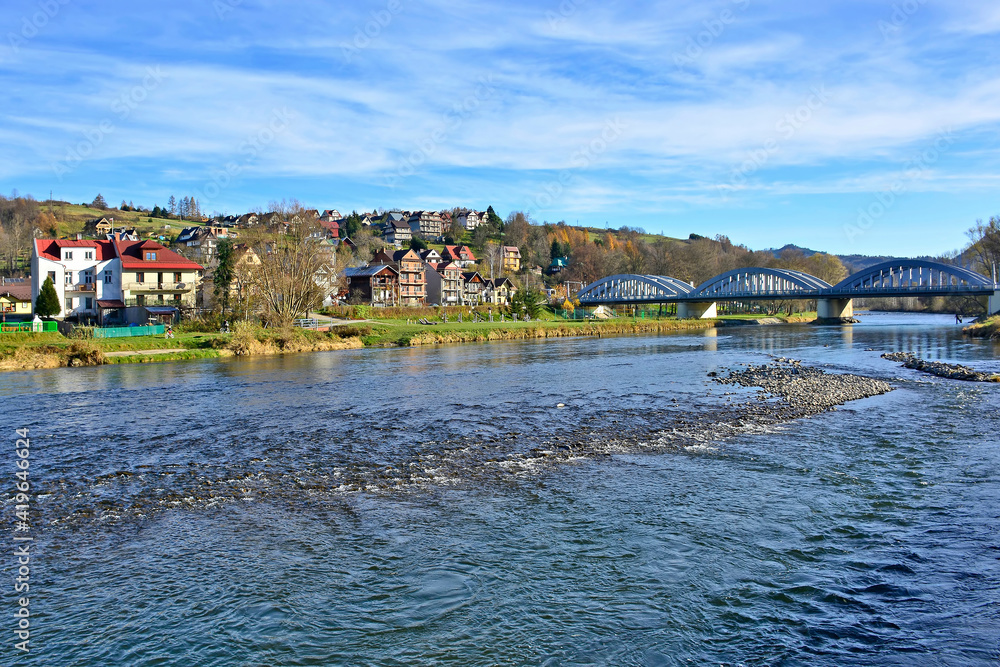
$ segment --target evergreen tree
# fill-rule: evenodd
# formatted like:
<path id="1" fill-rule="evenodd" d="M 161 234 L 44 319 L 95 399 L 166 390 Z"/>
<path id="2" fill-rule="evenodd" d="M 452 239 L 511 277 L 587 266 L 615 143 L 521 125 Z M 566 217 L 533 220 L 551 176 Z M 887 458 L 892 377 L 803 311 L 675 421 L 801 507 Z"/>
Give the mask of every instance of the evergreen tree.
<path id="1" fill-rule="evenodd" d="M 427 243 L 422 239 L 418 237 L 412 236 L 410 242 L 410 248 L 414 250 L 419 252 L 419 251 L 427 249 Z"/>
<path id="2" fill-rule="evenodd" d="M 503 227 L 503 220 L 494 210 L 492 206 L 489 206 L 487 210 L 487 220 L 491 227 L 493 227 L 497 232 L 502 231 Z"/>
<path id="3" fill-rule="evenodd" d="M 130 210 L 127 203 L 123 199 L 119 207 L 119 210 L 124 211 L 128 211 Z"/>
<path id="4" fill-rule="evenodd" d="M 48 276 L 43 284 L 35 303 L 35 314 L 41 317 L 51 317 L 59 314 L 61 310 L 58 296 L 51 278 Z"/>
<path id="5" fill-rule="evenodd" d="M 103 196 L 99 193 L 92 202 L 90 206 L 95 209 L 106 210 L 108 207 L 107 203 Z"/>
<path id="6" fill-rule="evenodd" d="M 219 241 L 217 248 L 217 257 L 219 264 L 215 269 L 213 275 L 215 295 L 221 301 L 223 315 L 229 307 L 230 290 L 235 271 L 235 259 L 234 245 L 231 239 L 226 238 Z"/>

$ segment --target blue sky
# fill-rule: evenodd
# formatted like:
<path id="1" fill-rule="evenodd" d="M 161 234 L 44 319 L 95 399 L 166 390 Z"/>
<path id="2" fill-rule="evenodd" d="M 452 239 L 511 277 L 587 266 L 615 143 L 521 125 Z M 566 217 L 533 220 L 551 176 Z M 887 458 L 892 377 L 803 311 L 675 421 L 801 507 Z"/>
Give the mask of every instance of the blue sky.
<path id="1" fill-rule="evenodd" d="M 1000 214 L 1000 4 L 978 0 L 810 3 L 752 0 L 653 3 L 568 0 L 535 3 L 392 0 L 353 3 L 211 0 L 160 2 L 9 0 L 4 6 L 0 67 L 5 102 L 0 109 L 0 190 L 89 202 L 99 191 L 109 200 L 164 205 L 169 196 L 196 195 L 204 210 L 237 213 L 288 197 L 312 207 L 340 209 L 474 207 L 529 211 L 534 220 L 616 227 L 628 225 L 676 236 L 724 234 L 755 249 L 792 243 L 838 253 L 932 255 L 961 247 L 974 220 Z"/>

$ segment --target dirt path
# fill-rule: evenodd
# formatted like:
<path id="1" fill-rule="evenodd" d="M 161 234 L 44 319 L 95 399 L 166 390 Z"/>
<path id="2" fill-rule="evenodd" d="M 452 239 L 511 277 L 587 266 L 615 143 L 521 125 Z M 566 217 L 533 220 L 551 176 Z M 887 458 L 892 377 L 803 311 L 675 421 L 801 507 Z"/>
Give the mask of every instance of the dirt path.
<path id="1" fill-rule="evenodd" d="M 119 357 L 134 356 L 156 354 L 163 354 L 185 352 L 189 350 L 182 348 L 174 348 L 172 349 L 155 349 L 135 351 L 122 351 L 108 352 L 104 353 L 104 356 L 109 357 Z"/>

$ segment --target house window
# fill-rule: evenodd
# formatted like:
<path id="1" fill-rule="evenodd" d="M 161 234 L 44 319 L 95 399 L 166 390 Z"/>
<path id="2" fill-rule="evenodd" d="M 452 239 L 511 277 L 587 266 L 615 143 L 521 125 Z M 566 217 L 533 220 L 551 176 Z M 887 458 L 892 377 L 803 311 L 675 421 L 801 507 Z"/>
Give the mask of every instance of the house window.
<path id="1" fill-rule="evenodd" d="M 144 273 L 140 272 L 136 272 L 136 282 L 139 283 L 143 283 L 144 281 Z"/>
<path id="2" fill-rule="evenodd" d="M 85 309 L 88 310 L 92 310 L 93 308 L 93 299 L 90 297 L 86 297 L 85 300 Z"/>
<path id="3" fill-rule="evenodd" d="M 64 251 L 64 260 L 71 260 L 73 259 L 73 255 L 72 251 Z"/>
<path id="4" fill-rule="evenodd" d="M 146 252 L 145 255 L 145 260 L 150 261 L 156 261 L 156 252 Z"/>
<path id="5" fill-rule="evenodd" d="M 56 272 L 54 271 L 48 271 L 48 277 L 53 283 L 53 285 L 56 281 Z"/>
<path id="6" fill-rule="evenodd" d="M 94 277 L 92 271 L 86 271 L 84 274 L 84 282 L 89 285 L 93 283 L 94 279 Z"/>
<path id="7" fill-rule="evenodd" d="M 143 306 L 146 304 L 146 300 L 145 295 L 138 295 L 136 298 L 136 305 L 139 306 Z"/>
<path id="8" fill-rule="evenodd" d="M 174 275 L 174 283 L 178 283 L 182 282 L 182 274 L 179 272 L 175 272 Z"/>
<path id="9" fill-rule="evenodd" d="M 94 256 L 94 255 L 93 251 L 85 251 L 84 256 L 85 260 L 93 260 Z"/>
<path id="10" fill-rule="evenodd" d="M 174 302 L 179 303 L 181 302 L 181 294 L 174 294 L 173 297 Z"/>
<path id="11" fill-rule="evenodd" d="M 71 298 L 66 298 L 65 301 L 65 310 L 67 313 L 73 310 L 73 299 Z"/>
<path id="12" fill-rule="evenodd" d="M 104 284 L 111 284 L 113 281 L 113 270 L 105 270 L 104 275 Z"/>
<path id="13" fill-rule="evenodd" d="M 71 285 L 73 281 L 72 280 L 72 274 L 71 272 L 67 272 L 64 277 L 65 286 L 66 285 Z"/>

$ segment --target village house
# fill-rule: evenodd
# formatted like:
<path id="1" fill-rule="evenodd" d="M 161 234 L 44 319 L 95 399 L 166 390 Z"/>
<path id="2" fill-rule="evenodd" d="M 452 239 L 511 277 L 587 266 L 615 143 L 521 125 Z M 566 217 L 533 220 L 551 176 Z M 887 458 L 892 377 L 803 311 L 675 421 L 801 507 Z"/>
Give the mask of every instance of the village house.
<path id="1" fill-rule="evenodd" d="M 409 226 L 406 222 L 399 220 L 390 220 L 384 228 L 383 237 L 386 242 L 399 248 L 410 243 L 412 236 L 412 232 Z"/>
<path id="2" fill-rule="evenodd" d="M 463 210 L 458 213 L 458 220 L 464 226 L 466 230 L 471 231 L 475 230 L 478 226 L 486 221 L 486 213 L 482 213 L 470 210 Z"/>
<path id="3" fill-rule="evenodd" d="M 514 273 L 520 271 L 521 265 L 521 255 L 519 249 L 513 246 L 502 246 L 502 266 L 503 270 Z"/>
<path id="4" fill-rule="evenodd" d="M 344 217 L 338 210 L 334 209 L 327 209 L 329 210 L 324 210 L 319 219 L 325 222 L 336 221 L 340 220 Z"/>
<path id="5" fill-rule="evenodd" d="M 450 261 L 455 263 L 462 268 L 465 268 L 476 263 L 476 259 L 471 249 L 467 246 L 446 245 L 444 251 L 440 256 L 446 261 Z"/>
<path id="6" fill-rule="evenodd" d="M 106 313 L 116 321 L 124 322 L 121 282 L 121 261 L 116 251 L 115 242 L 103 240 L 67 240 L 35 239 L 32 247 L 31 270 L 32 275 L 31 301 L 36 302 L 42 286 L 47 278 L 51 279 L 58 295 L 61 308 L 56 317 L 62 319 L 102 320 L 102 310 L 115 309 L 115 313 Z"/>
<path id="7" fill-rule="evenodd" d="M 85 233 L 102 238 L 106 237 L 114 228 L 114 217 L 102 217 L 102 218 L 88 222 L 85 227 Z"/>
<path id="8" fill-rule="evenodd" d="M 400 305 L 413 306 L 424 305 L 426 296 L 426 282 L 423 262 L 417 252 L 411 249 L 398 250 L 391 253 L 382 248 L 373 258 L 369 265 L 378 264 L 390 265 L 396 268 L 399 274 L 400 291 L 399 293 Z"/>
<path id="9" fill-rule="evenodd" d="M 21 322 L 30 320 L 33 312 L 32 290 L 31 283 L 25 280 L 11 281 L 7 279 L 0 278 L 0 322 Z"/>
<path id="10" fill-rule="evenodd" d="M 425 275 L 427 295 L 427 303 L 431 305 L 453 306 L 463 304 L 463 280 L 461 270 L 456 264 L 449 262 L 441 262 L 436 264 L 432 263 L 425 263 Z"/>
<path id="11" fill-rule="evenodd" d="M 511 300 L 516 290 L 515 286 L 508 278 L 498 278 L 491 280 L 486 280 L 484 288 L 484 297 L 486 302 L 504 306 L 510 305 Z"/>
<path id="12" fill-rule="evenodd" d="M 332 239 L 340 239 L 340 225 L 337 219 L 329 219 L 324 216 L 319 219 L 319 223 L 322 228 L 326 230 L 327 236 Z"/>
<path id="13" fill-rule="evenodd" d="M 482 276 L 477 272 L 462 272 L 463 284 L 463 301 L 465 305 L 469 305 L 474 307 L 485 302 L 484 293 L 486 282 Z"/>
<path id="14" fill-rule="evenodd" d="M 411 232 L 415 234 L 419 234 L 425 237 L 434 238 L 441 236 L 443 229 L 443 222 L 441 217 L 438 213 L 431 211 L 415 211 L 410 216 L 408 222 Z"/>
<path id="15" fill-rule="evenodd" d="M 114 241 L 115 252 L 121 263 L 121 298 L 127 306 L 150 308 L 160 306 L 155 314 L 164 315 L 168 308 L 193 307 L 196 301 L 196 289 L 204 267 L 173 252 L 155 241 Z"/>
<path id="16" fill-rule="evenodd" d="M 348 282 L 347 289 L 348 299 L 352 302 L 361 302 L 374 306 L 397 306 L 400 302 L 400 292 L 399 273 L 394 266 L 386 264 L 373 264 L 367 267 L 345 269 L 344 275 Z"/>
<path id="17" fill-rule="evenodd" d="M 191 257 L 196 261 L 204 265 L 212 265 L 216 261 L 218 240 L 235 237 L 237 233 L 224 226 L 194 226 L 183 229 L 174 243 L 188 249 Z"/>
<path id="18" fill-rule="evenodd" d="M 427 249 L 419 251 L 419 254 L 422 260 L 426 263 L 436 264 L 442 262 L 442 255 L 435 249 Z"/>

